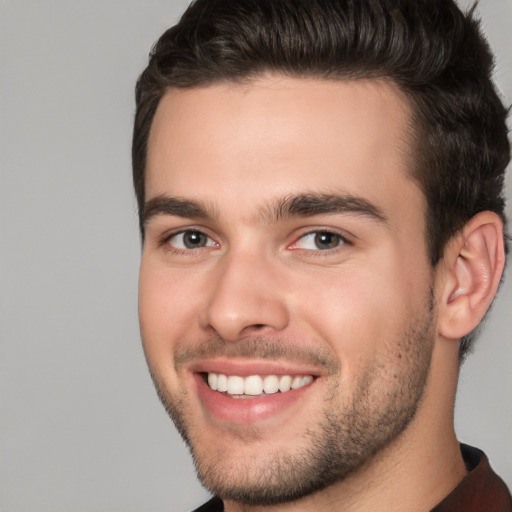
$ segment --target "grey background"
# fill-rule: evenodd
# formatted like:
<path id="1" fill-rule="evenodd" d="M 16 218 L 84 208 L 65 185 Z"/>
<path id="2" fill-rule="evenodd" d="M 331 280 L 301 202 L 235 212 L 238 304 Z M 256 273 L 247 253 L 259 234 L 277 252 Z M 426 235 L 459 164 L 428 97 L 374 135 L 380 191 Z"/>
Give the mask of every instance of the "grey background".
<path id="1" fill-rule="evenodd" d="M 4 512 L 178 511 L 192 509 L 207 497 L 196 481 L 188 454 L 157 400 L 146 369 L 140 344 L 136 313 L 136 297 L 139 248 L 135 203 L 130 182 L 130 147 L 134 81 L 145 64 L 149 48 L 163 30 L 175 21 L 186 4 L 185 0 L 0 0 L 0 227 L 1 233 L 0 272 L 0 509 Z M 463 369 L 456 411 L 459 439 L 484 448 L 498 472 L 512 486 L 512 350 L 511 338 L 512 284 L 505 283 L 476 350 Z M 512 101 L 512 0 L 482 0 L 480 10 L 488 36 L 498 56 L 496 79 L 508 104 Z"/>

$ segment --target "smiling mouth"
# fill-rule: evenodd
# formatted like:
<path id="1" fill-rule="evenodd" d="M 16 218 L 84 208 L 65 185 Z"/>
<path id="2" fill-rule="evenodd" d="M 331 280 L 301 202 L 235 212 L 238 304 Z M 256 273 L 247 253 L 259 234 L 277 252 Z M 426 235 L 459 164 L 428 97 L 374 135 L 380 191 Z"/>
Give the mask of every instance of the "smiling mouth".
<path id="1" fill-rule="evenodd" d="M 235 398 L 250 397 L 258 397 L 278 393 L 285 393 L 289 391 L 299 389 L 312 383 L 315 378 L 311 375 L 252 375 L 244 377 L 233 375 L 227 375 L 218 373 L 208 372 L 205 376 L 206 381 L 211 390 L 226 394 Z"/>

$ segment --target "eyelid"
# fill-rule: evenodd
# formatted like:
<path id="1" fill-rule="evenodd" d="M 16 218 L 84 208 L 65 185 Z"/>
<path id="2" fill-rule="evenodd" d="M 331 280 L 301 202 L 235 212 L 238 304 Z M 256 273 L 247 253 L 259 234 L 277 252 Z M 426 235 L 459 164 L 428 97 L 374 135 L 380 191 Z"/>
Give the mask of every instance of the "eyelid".
<path id="1" fill-rule="evenodd" d="M 167 231 L 160 237 L 159 244 L 161 246 L 167 246 L 169 250 L 176 251 L 188 252 L 193 251 L 197 251 L 201 249 L 206 249 L 212 247 L 217 247 L 220 245 L 215 239 L 209 232 L 210 231 L 202 227 L 194 226 L 186 226 Z M 200 233 L 214 243 L 212 244 L 207 244 L 206 246 L 194 248 L 187 248 L 185 247 L 181 248 L 172 246 L 170 242 L 173 238 L 186 233 L 190 233 L 193 232 Z"/>
<path id="2" fill-rule="evenodd" d="M 328 253 L 339 251 L 342 247 L 354 245 L 351 238 L 356 238 L 348 235 L 345 231 L 341 232 L 335 228 L 329 227 L 316 227 L 300 233 L 288 247 L 288 249 L 295 250 L 301 250 L 309 252 Z M 304 239 L 309 236 L 316 235 L 322 233 L 331 234 L 340 238 L 340 244 L 331 249 L 319 249 L 321 248 L 311 249 L 303 248 L 298 246 L 299 241 Z"/>

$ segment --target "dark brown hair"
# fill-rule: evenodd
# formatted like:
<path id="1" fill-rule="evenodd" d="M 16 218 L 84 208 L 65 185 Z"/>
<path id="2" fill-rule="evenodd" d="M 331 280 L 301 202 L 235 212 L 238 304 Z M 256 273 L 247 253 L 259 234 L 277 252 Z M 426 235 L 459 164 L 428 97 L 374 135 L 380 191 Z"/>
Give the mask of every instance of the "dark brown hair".
<path id="1" fill-rule="evenodd" d="M 225 81 L 244 81 L 268 71 L 298 77 L 317 77 L 323 79 L 385 78 L 395 83 L 410 101 L 414 115 L 414 166 L 410 172 L 420 185 L 427 199 L 426 238 L 431 262 L 434 267 L 441 257 L 446 243 L 476 213 L 486 210 L 497 212 L 505 222 L 503 190 L 505 169 L 511 157 L 506 125 L 507 111 L 498 97 L 491 79 L 493 58 L 472 11 L 464 15 L 452 0 L 198 0 L 191 4 L 177 24 L 166 31 L 152 49 L 148 65 L 138 80 L 136 88 L 136 110 L 132 150 L 134 183 L 139 209 L 140 230 L 143 237 L 144 186 L 147 143 L 153 117 L 162 95 L 171 87 L 185 88 Z M 469 336 L 461 344 L 461 355 L 469 348 Z"/>

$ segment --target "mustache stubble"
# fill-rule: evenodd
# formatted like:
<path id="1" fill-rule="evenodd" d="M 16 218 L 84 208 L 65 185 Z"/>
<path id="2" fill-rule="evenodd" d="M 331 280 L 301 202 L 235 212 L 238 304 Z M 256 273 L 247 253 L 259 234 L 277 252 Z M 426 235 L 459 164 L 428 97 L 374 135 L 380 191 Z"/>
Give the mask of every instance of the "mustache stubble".
<path id="1" fill-rule="evenodd" d="M 212 337 L 201 343 L 184 342 L 179 344 L 174 353 L 174 366 L 177 371 L 188 365 L 204 360 L 220 357 L 229 359 L 242 358 L 275 361 L 285 361 L 325 367 L 329 374 L 339 372 L 340 365 L 333 352 L 324 347 L 303 347 L 285 340 L 260 336 L 258 337 L 242 339 L 235 342 L 229 342 L 219 337 Z"/>

